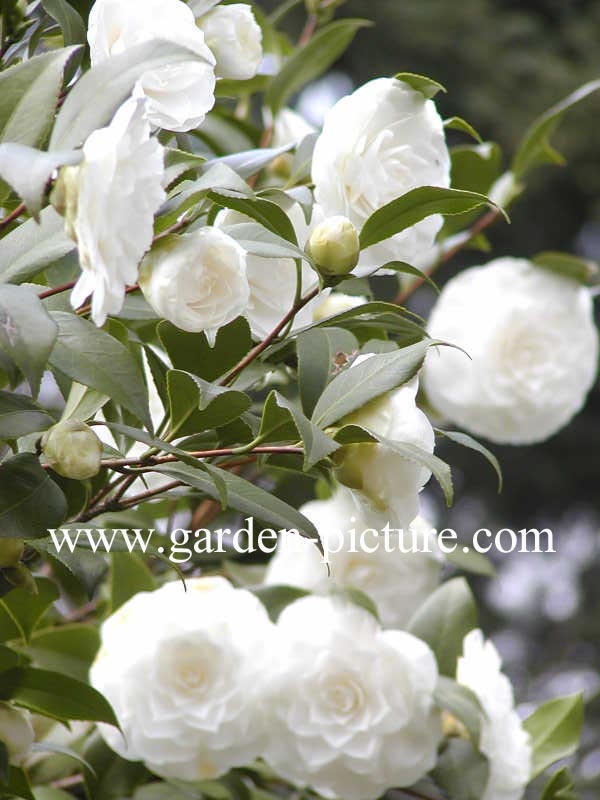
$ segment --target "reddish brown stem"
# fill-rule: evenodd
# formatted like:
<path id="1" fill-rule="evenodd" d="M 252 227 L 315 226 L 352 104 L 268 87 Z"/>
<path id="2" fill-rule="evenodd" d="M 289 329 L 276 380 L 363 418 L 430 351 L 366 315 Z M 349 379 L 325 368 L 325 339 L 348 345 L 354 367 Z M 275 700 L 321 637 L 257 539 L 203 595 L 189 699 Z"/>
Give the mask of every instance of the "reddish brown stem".
<path id="1" fill-rule="evenodd" d="M 38 296 L 41 300 L 51 297 L 70 290 L 75 286 L 75 280 L 56 287 L 50 288 L 40 293 Z"/>
<path id="2" fill-rule="evenodd" d="M 307 20 L 304 28 L 299 39 L 298 44 L 301 47 L 303 47 L 309 43 L 316 29 L 318 20 L 316 14 L 310 14 Z"/>
<path id="3" fill-rule="evenodd" d="M 153 466 L 180 461 L 180 457 L 176 455 L 168 455 L 164 456 L 150 456 L 143 459 L 132 458 L 128 459 L 106 460 L 102 462 L 102 466 L 111 469 L 120 469 L 125 467 L 148 466 Z M 252 449 L 251 453 L 256 455 L 267 454 L 280 454 L 302 455 L 304 451 L 301 448 L 289 446 L 260 446 Z M 221 448 L 223 449 L 189 452 L 188 455 L 194 458 L 200 459 L 214 458 L 228 456 L 234 456 L 238 453 L 236 448 Z M 227 465 L 231 467 L 238 466 L 238 462 Z"/>
<path id="4" fill-rule="evenodd" d="M 90 312 L 91 308 L 91 304 L 87 304 L 80 307 L 76 312 L 79 316 Z M 139 290 L 140 286 L 137 284 L 125 288 L 125 295 L 128 295 Z"/>
<path id="5" fill-rule="evenodd" d="M 318 286 L 298 302 L 285 316 L 272 332 L 261 342 L 254 347 L 222 380 L 220 384 L 225 386 L 232 382 L 245 368 L 263 353 L 294 318 L 299 311 L 313 299 L 317 296 L 319 292 Z"/>
<path id="6" fill-rule="evenodd" d="M 26 207 L 24 203 L 22 203 L 6 216 L 0 220 L 0 230 L 2 230 L 15 220 L 22 214 L 26 211 Z"/>

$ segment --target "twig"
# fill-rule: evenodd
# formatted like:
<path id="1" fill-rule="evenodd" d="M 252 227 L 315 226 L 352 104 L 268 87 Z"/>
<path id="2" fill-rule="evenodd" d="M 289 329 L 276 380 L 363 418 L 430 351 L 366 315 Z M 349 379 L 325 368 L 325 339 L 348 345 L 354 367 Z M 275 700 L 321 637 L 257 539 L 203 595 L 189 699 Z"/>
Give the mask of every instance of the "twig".
<path id="1" fill-rule="evenodd" d="M 26 205 L 22 203 L 6 216 L 0 220 L 0 230 L 2 230 L 15 220 L 22 214 L 26 211 Z"/>
<path id="2" fill-rule="evenodd" d="M 83 783 L 84 779 L 82 774 L 79 773 L 74 775 L 68 776 L 54 781 L 50 783 L 50 787 L 56 789 L 64 789 L 79 785 Z"/>
<path id="3" fill-rule="evenodd" d="M 126 467 L 150 467 L 162 464 L 176 462 L 182 459 L 177 455 L 167 455 L 165 456 L 151 456 L 144 458 L 137 458 L 106 460 L 102 461 L 102 466 L 109 469 L 118 469 Z M 303 448 L 291 446 L 259 446 L 249 451 L 256 455 L 266 454 L 303 455 Z M 215 450 L 199 451 L 191 451 L 186 455 L 198 459 L 204 459 L 228 456 L 234 456 L 238 454 L 240 448 L 224 448 Z M 231 468 L 239 466 L 239 461 L 224 466 Z M 247 459 L 240 463 L 250 463 Z M 131 477 L 136 478 L 137 474 Z"/>
<path id="4" fill-rule="evenodd" d="M 87 313 L 91 310 L 91 304 L 87 304 L 80 307 L 76 312 L 79 316 Z M 140 289 L 139 284 L 134 284 L 136 285 L 129 286 L 125 288 L 125 295 L 128 295 L 139 290 Z"/>
<path id="5" fill-rule="evenodd" d="M 75 280 L 67 283 L 48 289 L 40 293 L 38 296 L 41 300 L 51 297 L 72 289 L 75 285 Z"/>
<path id="6" fill-rule="evenodd" d="M 310 41 L 316 29 L 318 20 L 316 14 L 309 14 L 306 24 L 299 39 L 298 44 L 299 47 L 303 47 L 307 45 Z"/>
<path id="7" fill-rule="evenodd" d="M 285 316 L 272 332 L 261 342 L 248 352 L 248 354 L 221 380 L 220 385 L 225 386 L 232 382 L 244 369 L 264 352 L 293 319 L 300 310 L 319 294 L 319 288 L 317 287 L 297 303 Z"/>
<path id="8" fill-rule="evenodd" d="M 426 274 L 429 278 L 440 266 L 449 261 L 471 241 L 477 236 L 497 221 L 503 215 L 498 210 L 492 209 L 475 222 L 468 232 L 467 237 L 445 253 L 439 260 Z M 425 278 L 418 278 L 406 289 L 398 293 L 393 302 L 399 305 L 404 305 L 407 299 L 419 288 L 424 284 Z"/>

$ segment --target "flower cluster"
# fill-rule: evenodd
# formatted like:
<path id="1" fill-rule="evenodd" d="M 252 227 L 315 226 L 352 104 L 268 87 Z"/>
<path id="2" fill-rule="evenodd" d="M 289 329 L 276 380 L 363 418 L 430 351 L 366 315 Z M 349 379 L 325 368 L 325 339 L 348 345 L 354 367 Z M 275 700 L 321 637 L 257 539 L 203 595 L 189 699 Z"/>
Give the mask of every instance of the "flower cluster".
<path id="1" fill-rule="evenodd" d="M 371 613 L 341 598 L 309 597 L 295 601 L 283 611 L 276 625 L 270 622 L 259 600 L 246 590 L 235 589 L 223 578 L 190 579 L 186 591 L 180 583 L 171 583 L 152 593 L 137 594 L 102 625 L 102 648 L 91 671 L 91 682 L 112 701 L 123 733 L 104 725 L 101 730 L 109 745 L 125 758 L 142 761 L 158 775 L 191 781 L 218 777 L 232 767 L 244 765 L 261 755 L 285 779 L 300 786 L 310 786 L 326 797 L 375 798 L 390 786 L 410 786 L 433 767 L 442 733 L 441 716 L 433 701 L 438 669 L 432 652 L 425 643 L 402 631 L 383 631 Z"/>

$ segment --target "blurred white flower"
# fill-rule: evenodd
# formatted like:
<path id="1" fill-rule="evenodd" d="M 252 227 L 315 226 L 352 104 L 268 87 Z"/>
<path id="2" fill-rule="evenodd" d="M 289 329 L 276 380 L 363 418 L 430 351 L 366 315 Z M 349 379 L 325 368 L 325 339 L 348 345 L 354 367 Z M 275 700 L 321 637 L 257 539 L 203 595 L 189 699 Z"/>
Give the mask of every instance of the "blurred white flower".
<path id="1" fill-rule="evenodd" d="M 151 124 L 172 131 L 187 131 L 200 125 L 214 104 L 215 75 L 214 70 L 215 58 L 205 42 L 204 34 L 196 25 L 194 14 L 187 4 L 178 0 L 96 0 L 90 13 L 88 27 L 88 37 L 92 67 L 141 43 L 160 39 L 174 42 L 193 51 L 189 61 L 165 65 L 144 73 L 135 85 L 134 96 L 147 98 L 146 113 Z"/>
<path id="2" fill-rule="evenodd" d="M 314 309 L 313 316 L 315 322 L 323 320 L 360 306 L 368 302 L 367 297 L 349 295 L 339 292 L 331 292 L 325 299 L 321 299 Z"/>
<path id="3" fill-rule="evenodd" d="M 71 304 L 77 309 L 91 293 L 92 301 L 91 317 L 97 325 L 103 325 L 108 314 L 117 314 L 123 306 L 126 285 L 137 283 L 138 265 L 152 243 L 154 216 L 166 197 L 161 184 L 164 172 L 163 149 L 156 139 L 150 137 L 150 129 L 144 115 L 144 101 L 131 99 L 120 107 L 109 126 L 93 132 L 83 146 L 83 160 L 80 166 L 63 169 L 60 183 L 61 203 L 66 210 L 66 231 L 77 242 L 82 273 L 71 295 Z"/>
<path id="4" fill-rule="evenodd" d="M 264 760 L 280 775 L 300 787 L 308 786 L 326 798 L 346 798 L 350 800 L 374 800 L 390 787 L 411 786 L 434 766 L 441 734 L 440 718 L 433 705 L 433 694 L 438 677 L 435 658 L 426 644 L 407 633 L 399 631 L 383 631 L 369 612 L 339 598 L 307 597 L 294 602 L 282 612 L 277 625 L 279 643 L 267 706 L 269 738 Z"/>
<path id="5" fill-rule="evenodd" d="M 336 476 L 340 482 L 362 493 L 375 509 L 383 513 L 394 527 L 406 529 L 419 513 L 418 494 L 431 476 L 431 472 L 413 459 L 407 458 L 392 447 L 396 443 L 413 445 L 430 454 L 434 451 L 435 435 L 429 420 L 416 404 L 418 381 L 416 377 L 409 382 L 392 391 L 373 400 L 355 412 L 344 418 L 343 423 L 361 426 L 389 442 L 352 444 L 342 447 L 334 456 L 336 463 Z M 355 359 L 351 369 L 372 356 L 367 355 Z"/>
<path id="6" fill-rule="evenodd" d="M 299 114 L 295 111 L 289 108 L 283 108 L 276 116 L 274 121 L 272 147 L 277 148 L 292 145 L 297 146 L 306 136 L 316 132 L 316 129 Z"/>
<path id="7" fill-rule="evenodd" d="M 327 215 L 343 214 L 349 218 L 360 231 L 366 221 L 376 210 L 418 186 L 430 185 L 448 187 L 450 163 L 442 121 L 433 102 L 424 98 L 422 94 L 396 79 L 380 78 L 366 84 L 337 103 L 326 116 L 323 131 L 317 141 L 313 158 L 312 171 L 316 199 Z M 402 260 L 412 264 L 419 254 L 431 248 L 442 223 L 442 218 L 438 215 L 429 217 L 399 234 L 364 251 L 355 273 L 363 275 L 393 260 Z"/>
<path id="8" fill-rule="evenodd" d="M 218 329 L 227 324 L 246 311 L 249 299 L 249 287 L 246 272 L 246 253 L 236 241 L 218 228 L 204 227 L 186 234 L 166 237 L 144 258 L 140 272 L 140 285 L 146 299 L 158 315 L 168 320 L 180 329 L 191 332 L 205 332 L 210 342 L 214 343 Z"/>
<path id="9" fill-rule="evenodd" d="M 0 703 L 0 740 L 7 748 L 9 764 L 19 766 L 30 753 L 34 740 L 34 731 L 31 721 L 31 716 L 28 711 L 22 710 L 5 703 Z"/>
<path id="10" fill-rule="evenodd" d="M 187 593 L 180 582 L 168 583 L 155 592 L 137 594 L 106 621 L 101 628 L 102 646 L 90 673 L 91 683 L 111 701 L 125 736 L 112 727 L 101 725 L 101 732 L 110 747 L 124 758 L 143 761 L 150 770 L 163 777 L 191 781 L 216 778 L 233 767 L 246 765 L 262 753 L 265 730 L 262 718 L 262 698 L 266 661 L 273 653 L 270 646 L 273 627 L 261 602 L 247 591 L 235 589 L 223 578 L 201 578 L 187 580 Z"/>
<path id="11" fill-rule="evenodd" d="M 474 267 L 459 274 L 445 286 L 430 318 L 428 329 L 431 336 L 462 346 L 472 359 L 452 348 L 441 348 L 427 356 L 422 382 L 432 404 L 441 414 L 472 433 L 499 443 L 526 444 L 545 440 L 564 427 L 581 408 L 596 377 L 598 362 L 598 334 L 593 321 L 593 305 L 589 291 L 574 281 L 536 266 L 524 259 L 499 258 L 482 267 Z"/>
<path id="12" fill-rule="evenodd" d="M 329 500 L 308 502 L 299 509 L 316 527 L 324 547 L 330 558 L 330 575 L 317 546 L 305 538 L 292 533 L 281 533 L 276 552 L 267 569 L 265 583 L 269 585 L 290 585 L 316 592 L 326 592 L 334 587 L 353 587 L 367 594 L 375 603 L 384 627 L 400 629 L 405 627 L 416 610 L 438 585 L 442 564 L 442 555 L 439 549 L 435 532 L 427 521 L 420 517 L 415 519 L 403 537 L 394 529 L 388 536 L 387 550 L 382 529 L 383 514 L 374 513 L 345 487 L 340 487 Z M 401 543 L 405 550 L 413 550 L 417 552 L 402 552 Z"/>
<path id="13" fill-rule="evenodd" d="M 490 771 L 486 788 L 481 800 L 521 800 L 530 777 L 531 765 L 531 749 L 529 736 L 523 727 L 520 719 L 514 708 L 513 690 L 509 680 L 501 671 L 501 659 L 492 641 L 485 641 L 481 630 L 475 629 L 465 636 L 463 647 L 463 656 L 459 658 L 457 668 L 457 682 L 472 690 L 478 698 L 484 711 L 481 721 L 480 750 L 488 758 Z"/>
<path id="14" fill-rule="evenodd" d="M 247 277 L 250 289 L 249 299 L 244 313 L 248 320 L 253 336 L 258 339 L 262 339 L 268 335 L 290 310 L 294 304 L 297 286 L 297 272 L 294 258 L 267 258 L 247 253 L 246 257 L 247 269 Z M 299 205 L 294 203 L 287 211 L 294 227 L 300 248 L 303 248 L 311 230 L 322 218 L 319 206 L 314 206 L 311 224 L 307 225 L 303 212 Z M 250 218 L 240 213 L 230 210 L 223 210 L 216 216 L 215 227 L 220 228 L 251 222 Z M 302 266 L 302 296 L 306 294 L 318 286 L 318 276 L 304 260 Z M 296 315 L 292 328 L 296 330 L 312 322 L 312 313 L 317 299 L 309 303 Z"/>
<path id="15" fill-rule="evenodd" d="M 251 6 L 242 2 L 226 5 L 219 5 L 197 20 L 198 27 L 203 31 L 206 43 L 216 59 L 215 73 L 218 77 L 236 80 L 247 80 L 255 76 L 262 60 L 262 31 L 255 18 Z"/>

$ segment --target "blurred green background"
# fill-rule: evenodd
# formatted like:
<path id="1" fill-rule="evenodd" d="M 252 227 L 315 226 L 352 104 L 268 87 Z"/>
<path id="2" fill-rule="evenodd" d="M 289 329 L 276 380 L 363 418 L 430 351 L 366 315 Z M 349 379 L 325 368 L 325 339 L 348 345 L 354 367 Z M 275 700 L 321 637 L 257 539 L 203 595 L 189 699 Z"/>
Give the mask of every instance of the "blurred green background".
<path id="1" fill-rule="evenodd" d="M 583 751 L 576 765 L 582 798 L 597 800 L 600 793 L 600 394 L 597 384 L 583 412 L 564 430 L 542 445 L 526 448 L 492 447 L 504 467 L 505 489 L 498 497 L 493 478 L 472 453 L 450 445 L 440 451 L 454 466 L 458 500 L 453 510 L 445 511 L 436 487 L 429 488 L 424 499 L 439 526 L 451 525 L 468 539 L 478 527 L 498 528 L 549 527 L 554 531 L 557 554 L 496 555 L 498 578 L 493 582 L 477 579 L 473 582 L 483 602 L 485 629 L 492 630 L 523 707 L 559 692 L 584 691 L 589 701 Z M 375 27 L 359 33 L 352 47 L 336 68 L 357 86 L 374 77 L 408 71 L 427 75 L 443 83 L 449 92 L 435 98 L 443 116 L 463 116 L 484 136 L 502 145 L 506 166 L 527 126 L 537 116 L 586 81 L 600 77 L 600 2 L 589 0 L 418 0 L 347 0 L 338 14 L 375 19 Z M 600 261 L 600 94 L 585 101 L 568 114 L 552 141 L 569 161 L 565 167 L 542 167 L 530 175 L 527 190 L 511 210 L 512 225 L 498 225 L 490 234 L 494 255 L 526 256 L 545 250 L 565 250 Z M 438 275 L 440 284 L 465 265 L 485 262 L 486 254 L 465 252 Z M 435 297 L 425 288 L 414 297 L 413 307 L 425 315 Z M 305 16 L 301 8 L 289 16 L 288 27 L 297 36 Z M 278 0 L 262 0 L 268 11 L 279 5 Z"/>

